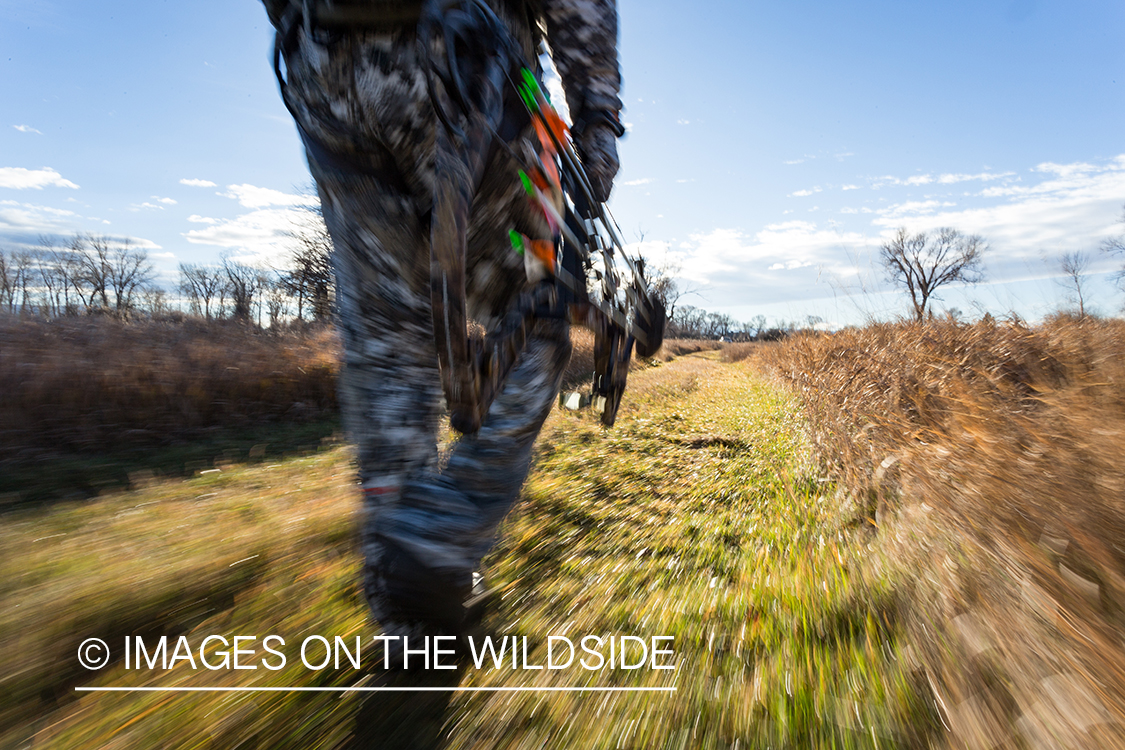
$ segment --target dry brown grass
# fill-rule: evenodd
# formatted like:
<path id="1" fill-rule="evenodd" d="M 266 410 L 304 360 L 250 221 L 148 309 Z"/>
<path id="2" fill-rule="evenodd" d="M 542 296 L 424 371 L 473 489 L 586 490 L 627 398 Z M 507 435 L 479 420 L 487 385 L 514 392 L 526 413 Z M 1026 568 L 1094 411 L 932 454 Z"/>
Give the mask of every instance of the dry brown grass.
<path id="1" fill-rule="evenodd" d="M 657 353 L 655 359 L 666 363 L 677 357 L 698 352 L 718 350 L 724 346 L 720 341 L 693 339 L 666 339 L 662 347 Z"/>
<path id="2" fill-rule="evenodd" d="M 341 354 L 339 341 L 330 326 L 269 333 L 227 321 L 127 322 L 98 317 L 52 320 L 0 315 L 0 390 L 5 396 L 0 405 L 0 460 L 14 459 L 26 462 L 56 452 L 99 452 L 124 445 L 143 446 L 195 439 L 215 429 L 320 419 L 336 412 L 336 380 Z M 593 334 L 583 328 L 572 328 L 573 354 L 564 378 L 564 388 L 579 388 L 587 384 L 593 369 Z M 668 340 L 656 359 L 665 362 L 683 354 L 720 348 L 714 341 Z"/>
<path id="3" fill-rule="evenodd" d="M 760 342 L 752 341 L 750 342 L 738 342 L 725 345 L 722 349 L 722 359 L 726 362 L 737 362 L 742 361 L 760 352 L 763 348 L 771 346 L 773 342 Z"/>
<path id="4" fill-rule="evenodd" d="M 563 379 L 563 388 L 575 388 L 587 385 L 594 368 L 594 334 L 586 329 L 572 326 L 571 331 L 572 352 L 570 361 Z"/>
<path id="5" fill-rule="evenodd" d="M 819 457 L 851 490 L 861 510 L 880 527 L 882 561 L 915 570 L 916 586 L 901 597 L 920 661 L 955 747 L 1125 747 L 1125 340 L 1125 322 L 1061 319 L 1034 328 L 1015 323 L 959 325 L 951 322 L 877 325 L 830 335 L 800 336 L 760 352 L 756 360 L 792 383 L 803 397 Z"/>
<path id="6" fill-rule="evenodd" d="M 44 320 L 0 316 L 0 392 L 5 393 L 0 412 L 0 457 L 26 456 L 47 450 L 103 450 L 125 442 L 152 443 L 194 437 L 213 427 L 260 423 L 281 419 L 296 421 L 320 417 L 335 410 L 339 349 L 334 333 L 325 327 L 272 335 L 231 323 L 177 322 L 122 322 L 107 318 Z"/>

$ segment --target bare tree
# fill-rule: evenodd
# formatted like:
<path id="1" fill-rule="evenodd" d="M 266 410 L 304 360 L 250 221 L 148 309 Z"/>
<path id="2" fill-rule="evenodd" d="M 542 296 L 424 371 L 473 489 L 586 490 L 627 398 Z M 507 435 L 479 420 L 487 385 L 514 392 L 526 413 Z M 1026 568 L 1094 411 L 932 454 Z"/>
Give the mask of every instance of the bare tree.
<path id="1" fill-rule="evenodd" d="M 676 312 L 675 317 L 671 318 L 668 327 L 668 333 L 669 337 L 688 338 L 705 338 L 713 335 L 715 324 L 713 314 L 703 309 L 688 305 L 682 305 Z"/>
<path id="2" fill-rule="evenodd" d="M 187 299 L 190 313 L 199 316 L 204 316 L 204 307 L 200 290 L 195 271 L 198 266 L 181 262 L 179 266 L 179 281 L 177 285 L 177 291 Z M 209 304 L 205 317 L 210 318 Z"/>
<path id="3" fill-rule="evenodd" d="M 108 310 L 110 306 L 108 295 L 109 283 L 110 249 L 110 238 L 104 235 L 87 234 L 76 238 L 76 242 L 72 246 L 78 254 L 80 279 L 87 293 L 85 297 L 87 309 L 91 310 L 98 306 L 103 310 Z"/>
<path id="4" fill-rule="evenodd" d="M 71 250 L 77 257 L 77 274 L 82 296 L 88 310 L 98 309 L 124 316 L 133 308 L 138 290 L 152 280 L 154 271 L 145 250 L 133 246 L 129 239 L 117 240 L 106 235 L 87 234 L 76 236 L 71 245 Z"/>
<path id="5" fill-rule="evenodd" d="M 1101 248 L 1104 252 L 1117 255 L 1125 255 L 1125 231 L 1116 237 L 1108 238 L 1102 242 Z M 1119 283 L 1125 282 L 1125 266 L 1115 275 Z M 1121 217 L 1118 223 L 1125 224 L 1125 207 L 1123 207 Z"/>
<path id="6" fill-rule="evenodd" d="M 125 238 L 111 250 L 108 272 L 108 285 L 113 292 L 115 311 L 118 315 L 126 315 L 134 308 L 137 291 L 150 283 L 154 275 L 154 268 L 148 260 L 147 251 L 133 246 L 129 238 Z"/>
<path id="7" fill-rule="evenodd" d="M 29 250 L 19 249 L 0 254 L 0 298 L 6 305 L 10 312 L 30 313 L 34 307 L 31 295 L 36 270 L 35 257 Z"/>
<path id="8" fill-rule="evenodd" d="M 288 313 L 289 307 L 289 298 L 283 272 L 276 275 L 267 277 L 266 284 L 262 295 L 265 299 L 269 324 L 272 329 L 281 322 L 282 317 Z"/>
<path id="9" fill-rule="evenodd" d="M 216 317 L 221 319 L 226 314 L 227 306 L 227 300 L 231 292 L 231 288 L 227 278 L 225 270 L 220 269 L 222 274 L 222 283 L 219 285 L 217 293 L 218 297 L 216 311 Z"/>
<path id="10" fill-rule="evenodd" d="M 199 266 L 196 272 L 199 282 L 200 297 L 203 304 L 205 317 L 211 319 L 211 303 L 218 301 L 217 317 L 221 317 L 223 310 L 223 306 L 227 282 L 225 274 L 221 268 L 209 266 Z"/>
<path id="11" fill-rule="evenodd" d="M 659 265 L 651 262 L 642 255 L 640 259 L 650 294 L 665 307 L 667 320 L 671 321 L 675 318 L 676 306 L 679 300 L 687 296 L 698 293 L 698 289 L 679 280 L 676 276 L 681 272 L 682 268 L 679 264 L 669 261 Z M 644 238 L 644 233 L 638 233 L 642 242 Z"/>
<path id="12" fill-rule="evenodd" d="M 66 265 L 68 286 L 74 293 L 76 302 L 72 311 L 76 313 L 82 310 L 89 311 L 95 306 L 95 299 L 98 289 L 98 281 L 101 277 L 101 265 L 94 266 L 90 264 L 86 245 L 87 241 L 85 234 L 75 234 L 70 240 L 66 255 L 63 261 Z"/>
<path id="13" fill-rule="evenodd" d="M 224 256 L 223 261 L 223 270 L 227 277 L 227 285 L 233 305 L 232 316 L 236 319 L 247 322 L 251 321 L 255 299 L 260 289 L 260 269 L 232 260 L 231 256 Z"/>
<path id="14" fill-rule="evenodd" d="M 179 267 L 180 277 L 179 288 L 182 294 L 187 296 L 193 313 L 209 320 L 212 316 L 212 303 L 217 302 L 227 283 L 226 272 L 221 268 L 181 263 Z M 216 311 L 216 315 L 221 316 L 221 307 Z"/>
<path id="15" fill-rule="evenodd" d="M 160 318 L 166 316 L 170 309 L 167 300 L 167 295 L 164 289 L 154 284 L 150 284 L 140 289 L 139 292 L 141 299 L 141 307 L 149 313 L 152 318 Z"/>
<path id="16" fill-rule="evenodd" d="M 723 338 L 728 337 L 736 323 L 733 317 L 729 315 L 720 313 L 707 313 L 705 320 L 705 336 L 709 338 Z"/>
<path id="17" fill-rule="evenodd" d="M 288 234 L 292 241 L 290 258 L 291 270 L 283 274 L 282 281 L 286 289 L 297 301 L 297 318 L 304 319 L 306 308 L 314 320 L 325 319 L 331 315 L 332 273 L 331 259 L 333 248 L 332 242 L 324 221 L 319 203 L 306 209 Z"/>
<path id="18" fill-rule="evenodd" d="M 1064 277 L 1062 284 L 1067 288 L 1071 295 L 1071 299 L 1077 303 L 1080 318 L 1086 318 L 1084 303 L 1084 287 L 1086 276 L 1090 263 L 1090 258 L 1088 254 L 1078 251 L 1064 253 L 1059 261 Z"/>
<path id="19" fill-rule="evenodd" d="M 255 268 L 256 276 L 255 283 L 257 292 L 255 297 L 256 317 L 256 323 L 260 329 L 263 325 L 263 314 L 266 310 L 266 298 L 273 284 L 273 276 L 269 270 L 263 267 Z"/>
<path id="20" fill-rule="evenodd" d="M 0 307 L 6 308 L 10 311 L 14 309 L 13 302 L 13 296 L 15 292 L 15 288 L 13 276 L 13 269 L 9 252 L 0 248 Z"/>
<path id="21" fill-rule="evenodd" d="M 40 311 L 47 316 L 57 316 L 64 310 L 63 299 L 64 290 L 67 284 L 65 276 L 65 269 L 61 262 L 60 252 L 57 239 L 49 235 L 41 235 L 39 239 L 39 247 L 35 252 L 41 300 Z"/>
<path id="22" fill-rule="evenodd" d="M 917 322 L 924 320 L 930 299 L 939 288 L 954 282 L 976 283 L 983 278 L 983 255 L 987 248 L 985 240 L 978 235 L 966 235 L 953 228 L 941 228 L 931 235 L 924 233 L 910 235 L 905 228 L 900 228 L 892 240 L 882 245 L 881 258 L 888 280 L 906 290 L 909 294 Z"/>
<path id="23" fill-rule="evenodd" d="M 743 327 L 747 334 L 756 339 L 760 336 L 765 329 L 767 320 L 764 315 L 759 314 L 747 322 L 743 323 Z"/>

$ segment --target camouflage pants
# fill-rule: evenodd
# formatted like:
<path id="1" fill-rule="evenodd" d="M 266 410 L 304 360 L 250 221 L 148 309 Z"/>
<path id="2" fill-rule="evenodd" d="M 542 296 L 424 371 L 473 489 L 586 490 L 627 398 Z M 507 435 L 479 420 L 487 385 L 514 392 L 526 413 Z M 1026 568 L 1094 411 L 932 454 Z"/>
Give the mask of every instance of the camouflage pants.
<path id="1" fill-rule="evenodd" d="M 391 636 L 457 631 L 473 571 L 493 543 L 498 525 L 517 498 L 529 468 L 532 445 L 556 397 L 570 352 L 567 322 L 559 320 L 536 321 L 521 356 L 478 433 L 459 438 L 444 467 L 439 467 L 436 440 L 442 401 L 430 306 L 430 219 L 435 181 L 435 120 L 411 36 L 357 32 L 321 45 L 302 34 L 298 51 L 286 57 L 290 106 L 306 134 L 307 153 L 334 248 L 339 323 L 347 355 L 340 388 L 345 427 L 357 446 L 362 488 L 366 595 L 375 616 Z M 469 315 L 488 327 L 504 314 L 527 282 L 522 260 L 511 248 L 507 232 L 513 226 L 530 235 L 543 230 L 524 198 L 513 161 L 501 150 L 492 150 L 468 218 L 467 297 Z"/>

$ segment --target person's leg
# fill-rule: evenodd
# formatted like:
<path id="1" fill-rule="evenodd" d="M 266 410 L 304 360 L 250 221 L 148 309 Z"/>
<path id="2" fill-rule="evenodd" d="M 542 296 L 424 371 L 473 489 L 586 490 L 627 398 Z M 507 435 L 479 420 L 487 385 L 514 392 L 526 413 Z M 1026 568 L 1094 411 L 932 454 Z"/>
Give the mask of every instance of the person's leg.
<path id="1" fill-rule="evenodd" d="M 437 459 L 436 436 L 442 394 L 434 345 L 430 300 L 430 213 L 433 203 L 435 121 L 414 39 L 406 34 L 347 33 L 336 36 L 296 28 L 296 43 L 284 48 L 288 82 L 284 94 L 303 132 L 310 169 L 318 186 L 325 221 L 333 240 L 337 291 L 337 317 L 346 355 L 339 388 L 344 427 L 356 445 L 359 476 L 363 490 L 362 531 L 365 594 L 376 619 L 388 635 L 411 635 L 456 627 L 466 586 L 436 574 L 434 566 L 410 553 L 409 532 L 396 532 L 394 519 L 407 481 L 432 469 Z M 441 513 L 432 501 L 428 512 Z"/>
<path id="2" fill-rule="evenodd" d="M 411 199 L 367 178 L 315 169 L 326 221 L 333 238 L 337 289 L 337 317 L 346 355 L 339 388 L 345 429 L 355 445 L 363 499 L 361 543 L 365 560 L 365 593 L 373 614 L 388 635 L 411 635 L 455 626 L 467 587 L 442 575 L 425 555 L 419 557 L 409 529 L 398 529 L 396 519 L 403 512 L 405 485 L 434 471 L 441 391 L 433 340 L 428 277 L 428 223 L 422 220 Z M 433 498 L 411 512 L 440 517 L 453 497 Z"/>
<path id="3" fill-rule="evenodd" d="M 394 526 L 401 540 L 416 556 L 446 570 L 460 580 L 468 580 L 493 543 L 497 528 L 516 500 L 529 471 L 533 444 L 554 402 L 571 352 L 567 322 L 560 320 L 536 321 L 523 352 L 478 432 L 462 436 L 454 446 L 447 464 L 441 474 L 425 473 L 408 482 L 403 494 L 403 502 L 393 510 Z"/>
<path id="4" fill-rule="evenodd" d="M 332 149 L 361 148 L 360 170 L 352 168 L 348 157 L 322 158 L 313 147 L 307 153 L 335 250 L 339 323 L 347 356 L 339 387 L 345 426 L 355 444 L 364 496 L 362 543 L 365 559 L 365 592 L 374 615 L 388 635 L 414 635 L 455 632 L 460 624 L 473 570 L 492 543 L 496 528 L 518 495 L 530 463 L 531 446 L 555 398 L 570 348 L 565 321 L 541 321 L 533 327 L 526 349 L 477 434 L 461 438 L 444 473 L 436 473 L 436 437 L 441 395 L 429 297 L 430 228 L 434 159 L 433 118 L 420 98 L 412 47 L 374 37 L 349 38 L 321 49 L 302 36 L 301 54 L 289 60 L 297 109 L 311 113 L 303 126 Z M 543 221 L 530 214 L 513 163 L 498 149 L 474 198 L 469 236 L 469 305 L 484 321 L 505 311 L 524 283 L 522 261 L 509 247 L 506 230 L 512 226 L 533 234 Z M 325 118 L 345 117 L 329 128 Z M 341 138 L 341 131 L 355 132 L 354 138 Z"/>

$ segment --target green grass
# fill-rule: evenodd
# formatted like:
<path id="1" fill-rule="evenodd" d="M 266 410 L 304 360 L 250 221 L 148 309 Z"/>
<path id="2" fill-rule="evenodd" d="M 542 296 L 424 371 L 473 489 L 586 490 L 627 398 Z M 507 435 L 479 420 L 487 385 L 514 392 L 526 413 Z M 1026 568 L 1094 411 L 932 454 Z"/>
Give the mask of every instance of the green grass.
<path id="1" fill-rule="evenodd" d="M 467 670 L 462 685 L 567 685 L 676 686 L 673 693 L 457 693 L 444 716 L 448 747 L 652 748 L 657 747 L 921 747 L 940 724 L 920 695 L 903 656 L 896 594 L 902 574 L 876 558 L 869 530 L 840 508 L 836 487 L 820 478 L 804 442 L 797 403 L 741 364 L 723 364 L 707 352 L 634 374 L 615 428 L 605 432 L 589 412 L 555 412 L 540 437 L 535 470 L 486 567 L 492 585 L 502 592 L 483 625 L 490 633 L 529 636 L 531 662 L 541 663 L 547 635 L 674 635 L 676 671 Z M 291 645 L 307 634 L 374 635 L 360 592 L 356 532 L 358 504 L 347 450 L 341 449 L 273 464 L 244 467 L 91 501 L 7 514 L 0 529 L 0 692 L 13 696 L 0 711 L 0 747 L 335 747 L 352 731 L 371 701 L 318 694 L 75 694 L 74 685 L 350 685 L 366 677 L 349 669 L 309 672 L 293 657 L 281 672 L 127 672 L 119 662 L 95 674 L 79 669 L 74 656 L 79 640 L 96 634 L 113 645 L 129 634 L 281 634 Z"/>

